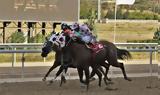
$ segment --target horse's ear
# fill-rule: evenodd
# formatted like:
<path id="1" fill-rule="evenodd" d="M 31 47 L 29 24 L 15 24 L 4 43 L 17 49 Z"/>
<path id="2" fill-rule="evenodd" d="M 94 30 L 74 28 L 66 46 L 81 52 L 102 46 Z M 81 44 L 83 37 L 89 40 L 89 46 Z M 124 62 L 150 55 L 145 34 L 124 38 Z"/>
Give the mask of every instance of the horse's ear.
<path id="1" fill-rule="evenodd" d="M 45 37 L 45 40 L 48 41 L 48 39 L 49 38 Z"/>
<path id="2" fill-rule="evenodd" d="M 52 34 L 56 34 L 56 32 L 54 31 L 52 31 Z"/>
<path id="3" fill-rule="evenodd" d="M 59 36 L 60 34 L 61 33 L 57 33 L 56 36 Z"/>

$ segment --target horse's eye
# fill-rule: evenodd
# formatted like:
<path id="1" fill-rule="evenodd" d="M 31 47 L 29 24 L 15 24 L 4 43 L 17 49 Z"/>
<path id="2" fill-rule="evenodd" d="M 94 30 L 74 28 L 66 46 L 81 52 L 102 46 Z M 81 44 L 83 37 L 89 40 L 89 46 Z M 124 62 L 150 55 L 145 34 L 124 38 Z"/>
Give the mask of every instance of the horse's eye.
<path id="1" fill-rule="evenodd" d="M 59 41 L 63 42 L 64 40 L 62 36 L 59 40 Z"/>
<path id="2" fill-rule="evenodd" d="M 53 39 L 52 37 L 52 41 L 55 41 L 56 40 L 55 36 Z"/>

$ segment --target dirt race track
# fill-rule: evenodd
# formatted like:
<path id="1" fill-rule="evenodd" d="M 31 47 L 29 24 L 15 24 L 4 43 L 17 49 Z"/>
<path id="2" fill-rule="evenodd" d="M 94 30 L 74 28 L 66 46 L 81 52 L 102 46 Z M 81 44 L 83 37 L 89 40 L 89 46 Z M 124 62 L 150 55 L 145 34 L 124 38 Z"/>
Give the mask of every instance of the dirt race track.
<path id="1" fill-rule="evenodd" d="M 45 82 L 40 82 L 42 81 L 36 82 L 28 82 L 10 83 L 1 83 L 0 86 L 0 95 L 160 95 L 160 79 L 159 81 L 157 77 L 145 77 L 141 78 L 132 78 L 133 81 L 129 82 L 121 78 L 116 78 L 111 80 L 115 83 L 107 86 L 106 87 L 103 81 L 102 83 L 102 87 L 98 87 L 98 82 L 97 80 L 90 83 L 90 86 L 88 91 L 86 91 L 80 87 L 80 85 L 79 80 L 67 80 L 67 83 L 60 87 L 59 86 L 60 81 L 58 80 L 54 81 L 53 84 L 49 85 Z M 110 88 L 112 89 L 107 89 Z"/>

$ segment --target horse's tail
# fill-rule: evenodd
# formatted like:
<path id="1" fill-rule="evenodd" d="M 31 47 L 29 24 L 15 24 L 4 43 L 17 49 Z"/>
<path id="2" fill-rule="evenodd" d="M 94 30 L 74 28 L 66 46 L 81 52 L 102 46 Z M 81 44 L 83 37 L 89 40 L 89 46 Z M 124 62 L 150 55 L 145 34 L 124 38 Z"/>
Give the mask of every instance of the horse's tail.
<path id="1" fill-rule="evenodd" d="M 111 42 L 104 40 L 102 40 L 98 41 L 103 44 L 106 49 L 107 50 L 109 50 L 109 48 L 114 50 L 117 51 L 117 58 L 123 60 L 123 59 L 127 59 L 132 58 L 132 57 L 129 51 L 128 51 L 124 49 L 119 49 Z M 107 51 L 107 52 L 108 52 L 109 51 Z"/>
<path id="2" fill-rule="evenodd" d="M 129 51 L 128 51 L 124 49 L 118 49 L 117 47 L 117 55 L 118 59 L 122 59 L 120 60 L 127 59 L 132 58 L 132 57 Z"/>

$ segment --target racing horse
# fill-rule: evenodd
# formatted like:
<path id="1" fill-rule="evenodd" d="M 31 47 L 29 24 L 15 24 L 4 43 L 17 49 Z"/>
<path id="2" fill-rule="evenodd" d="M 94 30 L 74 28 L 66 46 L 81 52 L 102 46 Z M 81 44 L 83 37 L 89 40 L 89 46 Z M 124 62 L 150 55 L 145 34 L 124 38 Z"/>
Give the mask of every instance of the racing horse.
<path id="1" fill-rule="evenodd" d="M 101 63 L 102 65 L 107 63 L 105 63 L 105 60 L 107 60 L 109 65 L 111 65 L 116 67 L 120 67 L 122 70 L 125 79 L 130 81 L 130 79 L 127 76 L 125 72 L 124 66 L 123 63 L 120 63 L 117 61 L 117 58 L 124 59 L 124 58 L 127 58 L 130 57 L 130 53 L 128 51 L 125 50 L 121 50 L 121 49 L 116 48 L 116 46 L 112 43 L 107 41 L 99 41 L 105 45 L 105 48 L 104 51 L 102 51 L 96 55 L 96 57 L 94 59 L 91 57 L 92 56 L 92 54 L 90 50 L 86 48 L 85 45 L 79 44 L 78 43 L 73 43 L 73 44 L 71 44 L 64 48 L 67 48 L 66 51 L 69 51 L 71 53 L 74 60 L 74 62 L 71 63 L 76 63 L 76 66 L 75 67 L 77 67 L 78 70 L 79 76 L 80 77 L 80 82 L 82 82 L 82 77 L 83 75 L 82 75 L 83 73 L 82 72 L 83 72 L 83 70 L 86 72 L 86 78 L 88 78 L 89 74 L 88 72 L 90 71 L 88 69 L 89 66 L 92 66 L 94 69 L 96 66 L 94 66 L 96 64 L 97 65 L 98 63 Z M 44 45 L 44 47 L 42 48 L 42 54 L 41 54 L 44 57 L 47 56 L 48 53 L 51 51 L 51 48 L 54 48 L 52 46 L 60 46 L 60 43 L 56 43 L 56 44 L 52 45 L 52 41 L 47 41 L 47 43 Z M 55 64 L 50 68 L 49 72 L 47 73 L 47 77 L 51 70 L 52 70 L 59 65 Z M 78 50 L 83 50 L 82 52 L 77 52 L 77 48 Z M 79 56 L 79 55 L 83 55 L 81 53 L 83 53 L 84 52 L 85 56 Z M 88 79 L 86 79 L 87 81 L 86 82 L 87 83 L 87 86 L 89 83 Z M 84 58 L 85 60 L 87 60 L 87 63 L 86 62 L 83 62 L 84 60 L 83 59 Z M 106 75 L 107 75 L 108 69 L 106 70 Z M 56 61 L 56 60 L 55 63 L 61 63 Z M 61 51 L 64 51 L 65 49 L 61 50 Z M 86 63 L 82 65 L 82 63 Z M 88 63 L 90 63 L 90 65 L 88 65 Z M 85 65 L 87 64 L 87 66 L 85 67 Z M 75 50 L 75 47 L 76 47 L 76 50 Z M 80 58 L 82 58 L 80 61 Z M 46 75 L 44 79 L 46 78 Z M 82 62 L 81 60 L 83 60 Z M 94 60 L 93 62 L 92 60 Z M 97 70 L 95 69 L 95 71 Z M 49 44 L 46 44 L 49 43 Z M 88 59 L 85 59 L 88 58 Z M 100 84 L 100 81 L 99 84 Z M 79 46 L 77 47 L 77 46 Z M 57 51 L 55 50 L 55 51 Z M 86 54 L 88 54 L 86 55 Z M 89 56 L 89 55 L 91 55 Z M 93 63 L 95 63 L 93 64 Z M 54 39 L 55 40 L 55 39 Z M 83 49 L 84 49 L 84 50 Z M 75 50 L 75 51 L 74 51 Z M 76 56 L 75 56 L 76 55 Z M 92 64 L 91 64 L 92 63 Z M 84 66 L 84 67 L 83 67 Z M 109 68 L 109 67 L 108 68 Z"/>
<path id="2" fill-rule="evenodd" d="M 101 81 L 102 77 L 101 79 L 102 75 L 101 73 L 97 68 L 101 65 L 97 64 L 91 64 L 96 62 L 93 61 L 96 61 L 92 59 L 92 54 L 90 50 L 85 48 L 87 47 L 86 46 L 82 44 L 74 42 L 67 44 L 69 45 L 62 48 L 59 48 L 62 46 L 58 46 L 62 44 L 56 43 L 57 41 L 54 40 L 57 39 L 53 36 L 55 35 L 52 36 L 48 42 L 48 44 L 45 44 L 45 47 L 42 48 L 42 57 L 46 57 L 50 50 L 51 50 L 51 46 L 56 52 L 61 52 L 61 54 L 70 54 L 72 57 L 71 56 L 72 60 L 72 66 L 77 68 L 79 77 L 80 77 L 80 82 L 85 84 L 87 85 L 87 89 L 88 89 L 89 81 L 89 66 L 91 66 L 92 67 L 94 72 L 98 75 L 99 79 L 99 86 L 101 86 Z M 87 81 L 83 81 L 83 71 L 85 72 L 86 80 Z M 81 53 L 83 53 L 86 55 L 81 56 L 80 52 Z M 77 49 L 81 49 L 81 50 L 77 52 L 76 48 Z M 52 44 L 52 46 L 49 45 L 49 43 Z M 74 45 L 75 43 L 76 45 L 72 47 L 72 45 Z M 75 49 L 71 49 L 75 47 L 76 47 Z M 100 56 L 99 58 L 101 58 Z"/>

